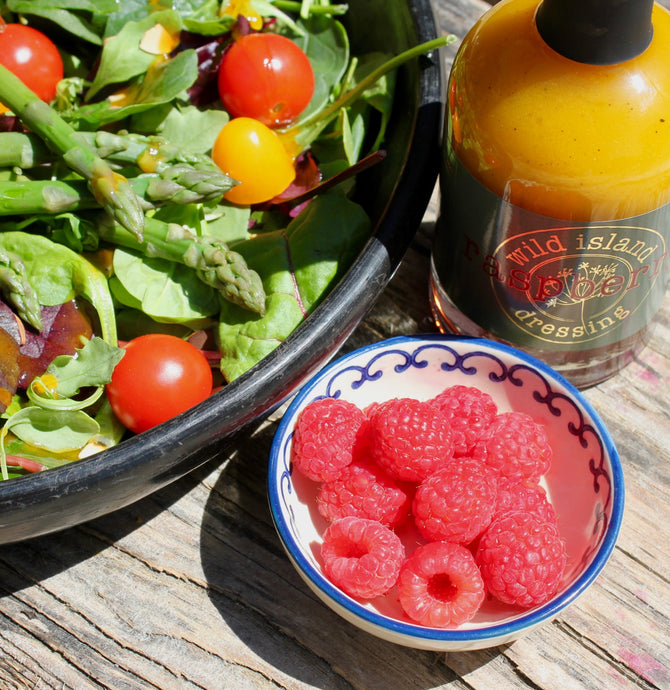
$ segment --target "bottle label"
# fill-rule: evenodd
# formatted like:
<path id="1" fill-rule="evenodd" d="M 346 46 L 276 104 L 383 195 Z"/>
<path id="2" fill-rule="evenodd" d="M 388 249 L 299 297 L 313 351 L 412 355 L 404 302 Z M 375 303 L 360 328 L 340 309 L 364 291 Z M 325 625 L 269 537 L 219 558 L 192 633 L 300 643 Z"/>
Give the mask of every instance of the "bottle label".
<path id="1" fill-rule="evenodd" d="M 433 252 L 433 260 L 442 287 L 456 307 L 467 317 L 493 335 L 523 347 L 557 351 L 586 350 L 613 345 L 637 333 L 649 323 L 661 306 L 670 276 L 667 248 L 670 237 L 670 204 L 634 218 L 599 222 L 573 222 L 546 217 L 515 206 L 497 196 L 480 184 L 450 151 L 447 169 L 441 177 L 441 209 L 437 224 Z"/>

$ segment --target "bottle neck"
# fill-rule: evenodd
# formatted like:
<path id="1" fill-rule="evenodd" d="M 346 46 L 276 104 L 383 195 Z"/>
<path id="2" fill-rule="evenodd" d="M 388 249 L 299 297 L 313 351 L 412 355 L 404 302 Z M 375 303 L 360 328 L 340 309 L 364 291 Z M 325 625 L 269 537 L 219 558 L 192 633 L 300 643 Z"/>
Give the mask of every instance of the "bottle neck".
<path id="1" fill-rule="evenodd" d="M 541 37 L 553 50 L 570 59 L 587 64 L 614 64 L 634 58 L 646 50 L 652 40 L 653 32 L 651 17 L 654 0 L 542 0 L 536 15 L 536 24 Z"/>

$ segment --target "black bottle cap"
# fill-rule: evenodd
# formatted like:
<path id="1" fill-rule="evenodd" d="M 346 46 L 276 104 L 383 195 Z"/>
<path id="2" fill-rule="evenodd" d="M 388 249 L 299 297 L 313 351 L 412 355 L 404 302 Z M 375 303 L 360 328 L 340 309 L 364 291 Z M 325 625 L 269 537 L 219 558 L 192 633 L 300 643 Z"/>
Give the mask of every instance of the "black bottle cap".
<path id="1" fill-rule="evenodd" d="M 558 53 L 575 61 L 592 64 L 614 64 L 631 59 L 642 53 L 650 44 L 653 33 L 651 16 L 654 0 L 542 0 L 537 12 L 536 23 L 539 33 L 547 44 Z"/>

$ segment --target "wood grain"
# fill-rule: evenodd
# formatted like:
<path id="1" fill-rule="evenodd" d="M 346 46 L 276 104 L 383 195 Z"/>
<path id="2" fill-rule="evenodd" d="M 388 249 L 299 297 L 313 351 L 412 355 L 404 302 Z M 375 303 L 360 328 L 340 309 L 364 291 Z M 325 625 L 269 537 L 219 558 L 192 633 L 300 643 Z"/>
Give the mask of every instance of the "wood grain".
<path id="1" fill-rule="evenodd" d="M 388 644 L 349 625 L 324 606 L 299 578 L 280 547 L 267 506 L 265 473 L 270 444 L 282 409 L 241 439 L 234 449 L 189 476 L 129 508 L 59 534 L 0 548 L 0 688 L 87 688 L 233 689 L 302 688 L 388 690 L 546 688 L 670 688 L 670 555 L 670 400 L 670 299 L 668 295 L 651 342 L 638 359 L 616 377 L 585 393 L 610 429 L 624 462 L 627 498 L 624 526 L 612 559 L 594 585 L 559 618 L 509 646 L 462 654 L 422 652 Z M 433 330 L 427 298 L 429 247 L 437 205 L 434 198 L 417 238 L 387 290 L 344 347 L 350 349 L 379 338 Z M 436 7 L 443 31 L 462 35 L 488 5 L 478 0 L 438 1 Z"/>

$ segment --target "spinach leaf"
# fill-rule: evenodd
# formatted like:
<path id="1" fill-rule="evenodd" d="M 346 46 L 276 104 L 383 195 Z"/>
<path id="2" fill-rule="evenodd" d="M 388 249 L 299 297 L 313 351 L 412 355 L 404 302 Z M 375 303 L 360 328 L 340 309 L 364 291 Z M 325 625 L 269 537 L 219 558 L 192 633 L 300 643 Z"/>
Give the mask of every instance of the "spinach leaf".
<path id="1" fill-rule="evenodd" d="M 228 381 L 235 379 L 253 366 L 285 340 L 325 296 L 358 253 L 369 235 L 370 221 L 362 208 L 347 198 L 337 189 L 313 199 L 306 209 L 283 230 L 262 234 L 234 245 L 234 249 L 244 256 L 248 264 L 263 276 L 263 285 L 267 296 L 265 317 L 256 317 L 233 305 L 221 302 L 221 313 L 217 336 L 221 354 L 221 370 Z"/>
<path id="2" fill-rule="evenodd" d="M 147 31 L 157 24 L 162 24 L 169 33 L 179 32 L 182 27 L 181 17 L 175 12 L 169 10 L 151 13 L 138 22 L 129 22 L 122 28 L 118 34 L 110 38 L 105 44 L 101 53 L 100 62 L 93 81 L 86 95 L 86 100 L 90 101 L 103 87 L 128 81 L 137 76 L 145 73 L 156 59 L 156 55 L 144 51 L 140 46 L 142 39 Z"/>
<path id="3" fill-rule="evenodd" d="M 394 70 L 383 75 L 370 87 L 363 92 L 360 103 L 367 104 L 378 112 L 381 116 L 376 139 L 370 149 L 375 150 L 380 146 L 385 135 L 388 122 L 390 118 L 393 105 L 393 96 L 395 87 L 396 75 Z M 361 57 L 355 71 L 355 79 L 358 84 L 366 77 L 387 62 L 392 57 L 384 53 L 374 52 Z"/>
<path id="4" fill-rule="evenodd" d="M 329 101 L 333 92 L 339 85 L 347 69 L 350 57 L 350 48 L 347 33 L 340 21 L 327 17 L 312 17 L 305 22 L 299 22 L 304 28 L 304 35 L 293 39 L 303 50 L 307 55 L 313 67 L 315 78 L 315 89 L 310 103 L 300 116 L 297 126 L 303 121 L 325 107 Z"/>
<path id="5" fill-rule="evenodd" d="M 251 215 L 250 207 L 237 206 L 223 202 L 214 207 L 206 208 L 205 227 L 206 234 L 221 240 L 230 246 L 237 242 L 250 238 L 249 226 Z"/>
<path id="6" fill-rule="evenodd" d="M 140 310 L 158 322 L 187 324 L 196 329 L 207 326 L 209 322 L 209 317 L 216 315 L 219 309 L 216 291 L 199 279 L 194 270 L 180 264 L 157 258 L 149 258 L 121 248 L 116 248 L 113 259 L 114 275 L 110 280 L 110 287 L 117 300 L 126 306 Z"/>
<path id="7" fill-rule="evenodd" d="M 109 99 L 96 103 L 88 104 L 63 115 L 66 120 L 84 122 L 92 129 L 97 129 L 108 124 L 122 120 L 130 116 L 169 102 L 179 97 L 197 79 L 197 56 L 194 51 L 188 50 L 177 54 L 174 58 L 155 64 L 151 71 L 129 86 L 125 94 L 125 105 L 113 104 Z"/>
<path id="8" fill-rule="evenodd" d="M 211 150 L 220 131 L 230 118 L 226 111 L 213 109 L 201 110 L 195 106 L 177 106 L 171 108 L 158 127 L 154 126 L 153 132 L 159 133 L 172 144 L 192 153 L 201 154 L 207 153 Z"/>
<path id="9" fill-rule="evenodd" d="M 33 15 L 52 22 L 62 29 L 85 41 L 97 45 L 102 45 L 101 25 L 104 26 L 101 16 L 114 11 L 117 6 L 116 0 L 8 0 L 7 6 L 10 11 L 23 15 Z"/>
<path id="10" fill-rule="evenodd" d="M 34 14 L 38 12 L 55 9 L 60 9 L 83 10 L 100 14 L 104 14 L 112 12 L 117 8 L 117 0 L 7 0 L 8 9 L 14 12 L 24 14 Z"/>
<path id="11" fill-rule="evenodd" d="M 105 39 L 116 35 L 130 22 L 143 20 L 150 11 L 148 0 L 123 0 L 123 2 L 115 2 L 114 11 L 109 15 L 105 31 Z M 202 0 L 160 0 L 156 1 L 152 0 L 151 4 L 155 10 L 167 9 L 174 10 L 182 16 L 192 13 L 198 6 L 203 5 Z M 205 5 L 218 5 L 218 0 L 208 0 Z"/>

